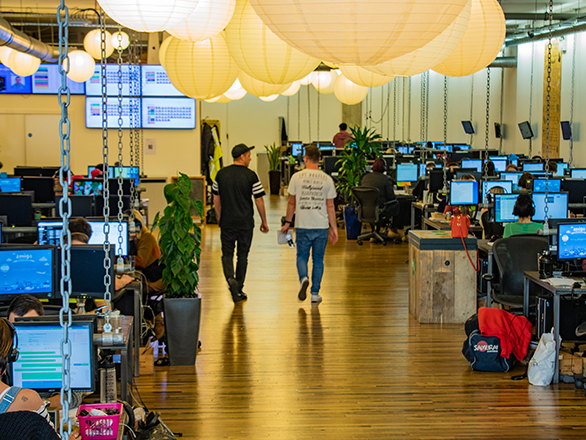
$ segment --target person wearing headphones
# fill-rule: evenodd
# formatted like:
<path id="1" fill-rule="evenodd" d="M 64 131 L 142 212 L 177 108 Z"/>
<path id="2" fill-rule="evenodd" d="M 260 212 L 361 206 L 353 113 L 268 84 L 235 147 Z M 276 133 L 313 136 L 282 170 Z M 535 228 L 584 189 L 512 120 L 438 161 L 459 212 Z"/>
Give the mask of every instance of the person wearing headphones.
<path id="1" fill-rule="evenodd" d="M 537 234 L 538 230 L 543 228 L 543 225 L 532 221 L 532 216 L 535 215 L 535 207 L 531 196 L 527 194 L 519 194 L 513 209 L 513 215 L 518 216 L 519 218 L 518 222 L 508 223 L 505 227 L 503 236 L 506 238 L 513 235 L 524 234 Z"/>
<path id="2" fill-rule="evenodd" d="M 374 187 L 379 190 L 379 204 L 382 208 L 386 203 L 395 200 L 396 196 L 393 189 L 394 185 L 393 180 L 388 176 L 383 173 L 386 171 L 386 164 L 384 160 L 378 157 L 374 162 L 372 168 L 372 172 L 364 175 L 361 182 L 361 186 Z M 385 214 L 384 210 L 381 214 Z"/>

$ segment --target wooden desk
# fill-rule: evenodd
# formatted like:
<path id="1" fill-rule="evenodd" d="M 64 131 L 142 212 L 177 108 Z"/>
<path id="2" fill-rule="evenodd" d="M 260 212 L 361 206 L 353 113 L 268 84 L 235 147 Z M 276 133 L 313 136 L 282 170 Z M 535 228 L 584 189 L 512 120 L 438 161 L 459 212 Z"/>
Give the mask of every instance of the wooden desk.
<path id="1" fill-rule="evenodd" d="M 423 224 L 424 230 L 451 230 L 451 224 L 449 220 L 434 220 L 430 218 L 423 219 L 424 226 Z M 482 232 L 482 226 L 478 225 L 471 225 L 469 228 L 469 232 L 475 235 Z"/>
<path id="2" fill-rule="evenodd" d="M 123 334 L 123 339 L 122 343 L 118 343 L 108 344 L 103 341 L 97 344 L 97 348 L 104 350 L 120 350 L 121 354 L 121 379 L 120 394 L 121 400 L 125 401 L 132 402 L 133 366 L 133 362 L 128 359 L 129 351 L 132 356 L 133 342 L 133 317 L 129 316 L 120 316 L 116 317 L 112 317 L 111 322 L 114 334 Z M 105 320 L 101 318 L 98 321 L 98 333 L 103 333 L 103 327 Z M 130 384 L 130 400 L 127 400 L 128 394 L 128 387 Z"/>
<path id="3" fill-rule="evenodd" d="M 411 230 L 415 230 L 415 211 L 418 210 L 421 212 L 421 220 L 429 218 L 430 213 L 437 211 L 437 205 L 431 205 L 425 204 L 420 201 L 416 201 L 411 203 Z M 422 226 L 423 228 L 423 221 Z"/>
<path id="4" fill-rule="evenodd" d="M 560 348 L 557 342 L 559 339 L 560 315 L 560 296 L 569 295 L 573 292 L 570 287 L 557 288 L 552 286 L 545 280 L 539 278 L 539 272 L 535 271 L 526 271 L 524 274 L 524 297 L 523 312 L 525 317 L 528 317 L 529 307 L 529 298 L 530 284 L 532 283 L 536 284 L 553 295 L 554 333 L 554 341 L 556 341 L 556 351 L 553 383 L 559 383 L 559 354 Z M 575 289 L 573 294 L 586 294 L 586 288 L 582 288 L 580 289 Z"/>

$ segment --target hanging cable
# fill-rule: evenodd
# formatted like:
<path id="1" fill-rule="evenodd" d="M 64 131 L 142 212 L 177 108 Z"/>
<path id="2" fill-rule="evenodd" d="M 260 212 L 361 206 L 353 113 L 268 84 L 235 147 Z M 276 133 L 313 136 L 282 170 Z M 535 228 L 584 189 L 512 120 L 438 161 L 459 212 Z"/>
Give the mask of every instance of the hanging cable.
<path id="1" fill-rule="evenodd" d="M 391 87 L 390 83 L 387 83 L 387 109 L 389 109 L 388 113 L 387 114 L 387 140 L 390 140 L 391 127 L 390 120 L 390 105 Z"/>
<path id="2" fill-rule="evenodd" d="M 488 195 L 488 171 L 489 149 L 489 134 L 490 112 L 490 67 L 487 68 L 486 91 L 486 107 L 485 130 L 485 146 L 483 166 L 483 174 L 482 178 L 483 182 L 483 192 L 484 196 L 483 203 L 487 203 Z"/>
<path id="3" fill-rule="evenodd" d="M 411 140 L 411 107 L 412 85 L 412 81 L 410 76 L 408 79 L 408 105 L 407 126 L 407 141 L 410 142 Z"/>
<path id="4" fill-rule="evenodd" d="M 448 146 L 447 145 L 447 138 L 448 116 L 448 77 L 444 75 L 443 100 L 443 131 L 444 147 Z M 443 192 L 447 193 L 448 189 L 447 182 L 447 147 L 443 155 Z"/>
<path id="5" fill-rule="evenodd" d="M 572 67 L 571 84 L 571 92 L 570 115 L 570 129 L 573 130 L 574 105 L 575 91 L 575 76 L 576 56 L 577 38 L 577 34 L 574 34 L 573 43 Z M 568 165 L 571 169 L 573 166 L 573 136 L 570 136 L 569 143 L 569 163 Z"/>
<path id="6" fill-rule="evenodd" d="M 532 43 L 531 69 L 530 72 L 530 82 L 529 117 L 529 124 L 532 125 L 532 117 L 533 95 L 534 73 L 535 44 L 536 43 Z M 532 136 L 529 139 L 529 156 L 531 159 L 532 155 Z"/>
<path id="7" fill-rule="evenodd" d="M 71 211 L 71 200 L 68 195 L 69 184 L 71 180 L 70 157 L 70 121 L 68 115 L 68 108 L 70 104 L 70 91 L 67 85 L 67 75 L 69 71 L 68 36 L 69 12 L 64 0 L 61 1 L 57 11 L 57 18 L 59 26 L 59 54 L 58 65 L 61 78 L 61 85 L 58 91 L 58 98 L 61 109 L 61 117 L 59 125 L 61 154 L 61 165 L 59 171 L 59 182 L 63 189 L 63 195 L 60 202 L 59 209 L 63 224 L 60 236 L 61 258 L 61 270 L 60 291 L 62 298 L 62 306 L 59 313 L 60 324 L 63 330 L 63 338 L 60 344 L 60 348 L 62 359 L 62 386 L 60 396 L 60 400 L 62 407 L 62 415 L 60 429 L 61 438 L 68 438 L 71 433 L 71 424 L 69 418 L 69 411 L 71 399 L 71 362 L 72 348 L 69 334 L 72 318 L 72 314 L 69 305 L 69 298 L 71 290 L 71 273 L 70 260 L 71 236 L 68 225 Z"/>
<path id="8" fill-rule="evenodd" d="M 383 95 L 384 85 L 383 88 L 381 88 L 380 100 L 381 104 L 380 123 L 380 130 L 381 136 L 383 135 L 384 131 L 384 99 Z M 387 86 L 388 88 L 388 84 L 387 82 Z"/>
<path id="9" fill-rule="evenodd" d="M 425 130 L 424 126 L 425 122 L 425 73 L 420 74 L 420 142 L 424 143 Z"/>
<path id="10" fill-rule="evenodd" d="M 318 89 L 317 94 L 317 142 L 320 142 L 320 94 Z M 320 85 L 320 80 L 319 78 L 322 76 L 318 76 L 318 81 L 318 85 Z"/>
<path id="11" fill-rule="evenodd" d="M 311 131 L 311 114 L 310 95 L 310 88 L 311 87 L 307 86 L 307 90 L 308 108 L 308 135 L 309 137 L 308 142 L 312 142 Z"/>
<path id="12" fill-rule="evenodd" d="M 474 101 L 474 86 L 475 74 L 471 75 L 471 82 L 470 103 L 470 114 L 469 119 L 472 123 L 473 119 Z M 472 148 L 473 140 L 474 140 L 473 135 L 474 134 L 470 134 L 469 141 L 470 148 Z"/>
<path id="13" fill-rule="evenodd" d="M 503 120 L 504 98 L 504 76 L 505 69 L 501 67 L 501 82 L 500 80 L 501 86 L 500 102 L 499 125 L 500 130 L 499 145 L 499 155 L 503 154 L 502 153 L 503 141 L 503 129 L 502 131 L 503 124 Z"/>
<path id="14" fill-rule="evenodd" d="M 553 0 L 549 0 L 548 21 L 548 34 L 547 57 L 547 78 L 546 111 L 546 125 L 545 148 L 545 190 L 544 213 L 544 230 L 548 232 L 549 209 L 548 205 L 549 185 L 549 162 L 551 135 L 550 116 L 551 118 L 551 91 L 552 55 L 552 31 L 553 9 Z"/>
<path id="15" fill-rule="evenodd" d="M 393 81 L 393 144 L 396 144 L 396 120 L 397 96 L 397 79 L 396 77 Z"/>
<path id="16" fill-rule="evenodd" d="M 405 142 L 406 139 L 405 136 L 406 121 L 405 120 L 406 114 L 405 110 L 406 104 L 405 78 L 403 77 L 402 76 L 401 81 L 402 107 L 401 111 L 402 113 L 401 117 L 402 123 L 401 129 L 402 137 L 402 142 Z"/>

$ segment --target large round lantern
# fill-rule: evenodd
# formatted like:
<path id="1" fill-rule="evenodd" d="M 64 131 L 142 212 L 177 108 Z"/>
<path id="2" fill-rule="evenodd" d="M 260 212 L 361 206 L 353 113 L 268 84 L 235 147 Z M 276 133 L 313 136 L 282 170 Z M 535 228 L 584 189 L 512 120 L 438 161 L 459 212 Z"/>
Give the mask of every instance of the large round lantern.
<path id="1" fill-rule="evenodd" d="M 301 85 L 308 85 L 312 83 L 312 73 L 309 73 L 308 75 L 304 77 L 299 80 Z"/>
<path id="2" fill-rule="evenodd" d="M 40 59 L 31 55 L 16 51 L 13 51 L 10 56 L 8 61 L 10 65 L 11 70 L 17 75 L 22 76 L 29 76 L 35 73 L 38 69 L 40 65 Z"/>
<path id="3" fill-rule="evenodd" d="M 73 81 L 82 83 L 91 78 L 95 70 L 95 62 L 91 55 L 84 51 L 79 50 L 76 50 L 69 52 L 68 57 L 70 65 L 67 77 Z M 63 63 L 63 68 L 66 69 L 67 58 Z"/>
<path id="4" fill-rule="evenodd" d="M 10 55 L 15 51 L 11 48 L 6 46 L 0 46 L 0 62 L 6 66 L 6 67 L 10 68 L 9 61 L 9 59 Z"/>
<path id="5" fill-rule="evenodd" d="M 338 0 L 250 0 L 251 5 L 265 24 L 278 36 L 290 45 L 311 56 L 337 64 L 378 64 L 413 51 L 425 45 L 439 35 L 453 22 L 463 9 L 468 0 Z"/>
<path id="6" fill-rule="evenodd" d="M 465 76 L 478 72 L 489 65 L 495 59 L 502 48 L 506 32 L 506 22 L 501 6 L 496 0 L 472 0 L 471 16 L 467 30 L 456 48 L 444 61 L 432 69 L 441 74 L 454 77 Z"/>
<path id="7" fill-rule="evenodd" d="M 274 94 L 276 95 L 272 95 L 265 97 L 259 97 L 259 99 L 265 102 L 271 102 L 277 99 L 279 95 L 280 94 Z"/>
<path id="8" fill-rule="evenodd" d="M 101 29 L 94 29 L 86 34 L 83 44 L 86 52 L 94 58 L 99 60 L 102 58 L 101 49 Z M 107 31 L 105 31 L 105 57 L 107 58 L 113 54 L 114 48 L 112 44 L 112 35 Z"/>
<path id="9" fill-rule="evenodd" d="M 454 22 L 441 34 L 429 43 L 421 48 L 397 58 L 375 66 L 364 66 L 364 68 L 381 75 L 394 76 L 413 76 L 429 70 L 447 58 L 454 50 L 458 45 L 467 29 L 470 18 L 472 0 L 469 0 L 469 2 Z"/>
<path id="10" fill-rule="evenodd" d="M 292 96 L 296 94 L 299 90 L 301 85 L 300 81 L 294 81 L 288 89 L 281 93 L 281 95 L 286 96 Z"/>
<path id="11" fill-rule="evenodd" d="M 178 24 L 193 12 L 199 0 L 97 0 L 108 16 L 121 25 L 140 32 L 156 32 L 171 28 Z"/>
<path id="12" fill-rule="evenodd" d="M 339 68 L 344 76 L 352 82 L 363 87 L 377 87 L 386 84 L 392 80 L 394 76 L 384 76 L 365 69 L 358 66 L 347 65 L 345 66 L 341 65 Z"/>
<path id="13" fill-rule="evenodd" d="M 329 71 L 315 71 L 311 73 L 311 83 L 318 91 L 322 88 L 328 88 L 336 78 L 333 78 Z"/>
<path id="14" fill-rule="evenodd" d="M 254 96 L 261 97 L 265 97 L 276 94 L 279 94 L 287 90 L 291 85 L 291 83 L 287 84 L 271 84 L 264 82 L 258 80 L 241 71 L 238 76 L 238 77 L 243 88 L 249 93 Z"/>
<path id="15" fill-rule="evenodd" d="M 313 58 L 288 45 L 273 33 L 260 19 L 247 0 L 237 0 L 235 11 L 231 21 L 226 28 L 226 38 L 230 53 L 234 60 L 243 71 L 254 78 L 261 81 L 274 84 L 285 84 L 302 78 L 314 70 L 320 63 L 319 59 Z"/>
<path id="16" fill-rule="evenodd" d="M 230 99 L 231 100 L 237 100 L 241 99 L 247 94 L 246 90 L 243 89 L 241 84 L 240 83 L 239 79 L 236 79 L 236 80 L 229 90 L 224 93 L 224 96 Z"/>
<path id="17" fill-rule="evenodd" d="M 159 63 L 164 66 L 164 61 L 165 55 L 167 48 L 173 37 L 168 37 L 164 39 L 159 48 Z"/>
<path id="18" fill-rule="evenodd" d="M 339 75 L 340 71 L 336 69 L 328 72 L 331 79 L 328 83 L 328 81 L 322 83 L 321 78 L 320 78 L 319 82 L 315 76 L 312 79 L 312 83 L 318 92 L 322 94 L 329 94 L 334 93 L 335 82 Z M 326 87 L 323 85 L 329 83 Z M 320 74 L 321 76 L 321 71 Z"/>
<path id="19" fill-rule="evenodd" d="M 127 48 L 130 44 L 130 40 L 129 36 L 125 32 L 119 31 L 117 31 L 112 35 L 111 42 L 114 48 L 118 49 L 119 47 L 123 50 Z"/>
<path id="20" fill-rule="evenodd" d="M 184 20 L 175 26 L 167 29 L 170 34 L 178 38 L 194 42 L 202 41 L 211 37 L 222 31 L 230 21 L 234 12 L 236 0 L 199 0 L 197 5 L 193 12 Z"/>
<path id="21" fill-rule="evenodd" d="M 343 103 L 347 105 L 352 105 L 360 103 L 367 95 L 368 91 L 367 87 L 360 86 L 355 84 L 349 80 L 342 74 L 338 76 L 335 83 L 334 90 L 335 96 Z"/>
<path id="22" fill-rule="evenodd" d="M 238 75 L 238 68 L 230 56 L 223 34 L 221 33 L 209 39 L 198 43 L 189 42 L 172 37 L 165 50 L 163 64 L 172 83 L 178 90 L 190 97 L 198 99 L 209 99 L 223 94 L 232 86 Z"/>
<path id="23" fill-rule="evenodd" d="M 205 102 L 212 103 L 227 103 L 231 101 L 232 100 L 224 95 L 221 95 L 214 98 L 204 100 Z"/>

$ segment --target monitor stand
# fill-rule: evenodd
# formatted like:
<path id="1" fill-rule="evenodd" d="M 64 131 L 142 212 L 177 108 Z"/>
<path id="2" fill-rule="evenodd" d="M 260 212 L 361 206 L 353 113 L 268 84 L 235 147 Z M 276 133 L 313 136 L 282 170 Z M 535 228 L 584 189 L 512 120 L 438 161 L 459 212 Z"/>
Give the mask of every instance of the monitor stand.
<path id="1" fill-rule="evenodd" d="M 85 306 L 86 302 L 86 298 L 82 297 L 83 298 L 77 298 L 77 314 L 86 314 Z"/>

